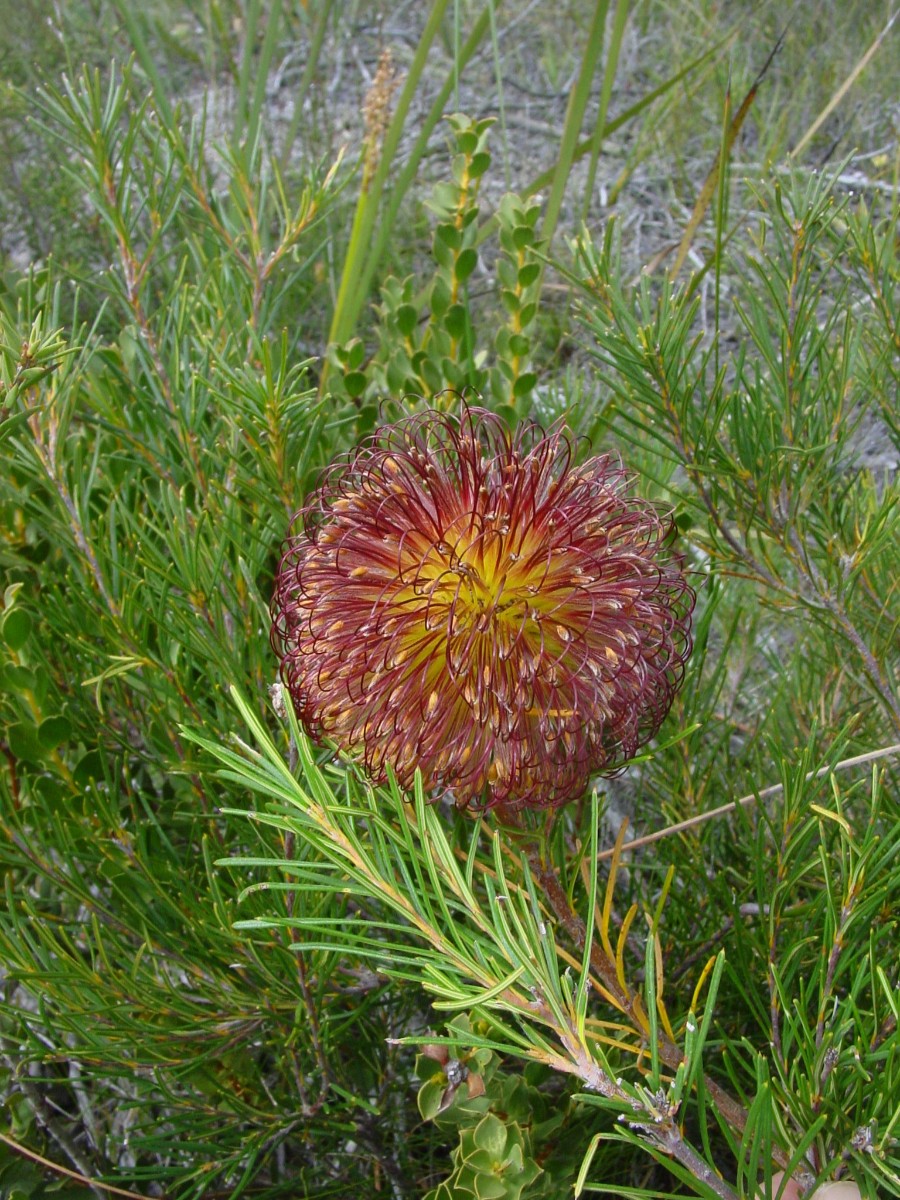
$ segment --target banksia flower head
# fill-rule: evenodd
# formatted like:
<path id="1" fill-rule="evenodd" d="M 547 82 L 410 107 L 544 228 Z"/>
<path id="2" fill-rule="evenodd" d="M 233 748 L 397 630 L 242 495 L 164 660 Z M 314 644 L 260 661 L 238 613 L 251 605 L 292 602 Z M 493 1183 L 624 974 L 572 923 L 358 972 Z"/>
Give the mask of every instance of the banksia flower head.
<path id="1" fill-rule="evenodd" d="M 273 642 L 298 716 L 315 739 L 326 738 L 361 756 L 372 779 L 383 782 L 389 765 L 403 786 L 410 786 L 418 766 L 432 795 L 449 792 L 459 805 L 546 808 L 581 796 L 592 773 L 613 773 L 657 731 L 680 683 L 688 654 L 693 593 L 667 546 L 672 524 L 647 503 L 628 494 L 628 477 L 607 454 L 575 466 L 570 442 L 558 425 L 548 433 L 526 424 L 512 437 L 497 416 L 467 407 L 459 418 L 428 411 L 377 431 L 352 456 L 329 469 L 299 517 L 300 531 L 289 537 L 277 578 L 273 606 Z"/>

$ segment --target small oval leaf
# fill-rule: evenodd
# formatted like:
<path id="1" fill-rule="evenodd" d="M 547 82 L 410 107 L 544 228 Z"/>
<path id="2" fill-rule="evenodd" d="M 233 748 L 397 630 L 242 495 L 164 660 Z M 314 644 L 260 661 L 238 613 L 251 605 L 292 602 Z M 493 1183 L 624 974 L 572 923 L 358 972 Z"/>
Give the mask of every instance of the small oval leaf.
<path id="1" fill-rule="evenodd" d="M 533 390 L 537 381 L 537 377 L 535 373 L 531 372 L 525 372 L 516 379 L 513 388 L 514 399 L 518 400 L 530 394 Z"/>
<path id="2" fill-rule="evenodd" d="M 459 339 L 464 335 L 466 326 L 466 311 L 463 305 L 458 303 L 454 303 L 448 309 L 444 318 L 444 327 L 453 339 Z"/>
<path id="3" fill-rule="evenodd" d="M 410 337 L 416 327 L 418 320 L 418 313 L 416 308 L 410 304 L 403 304 L 398 307 L 395 315 L 398 330 L 403 337 Z"/>
<path id="4" fill-rule="evenodd" d="M 7 730 L 7 742 L 11 753 L 17 759 L 37 763 L 41 761 L 44 754 L 44 750 L 39 741 L 37 729 L 32 723 L 20 722 L 9 726 Z"/>
<path id="5" fill-rule="evenodd" d="M 42 721 L 37 730 L 37 735 L 41 746 L 47 750 L 52 750 L 64 742 L 68 741 L 72 733 L 72 725 L 68 718 L 62 715 L 56 715 L 49 717 Z"/>
<path id="6" fill-rule="evenodd" d="M 365 373 L 361 371 L 355 370 L 347 372 L 344 377 L 344 384 L 349 395 L 353 399 L 357 399 L 363 392 L 367 383 L 367 378 Z"/>
<path id="7" fill-rule="evenodd" d="M 460 252 L 456 260 L 454 271 L 456 278 L 459 282 L 463 282 L 469 278 L 477 265 L 478 257 L 476 249 L 472 247 L 467 247 Z"/>
<path id="8" fill-rule="evenodd" d="M 12 651 L 17 652 L 23 647 L 28 640 L 33 628 L 32 619 L 28 612 L 22 609 L 16 608 L 6 613 L 2 625 L 2 637 L 6 644 Z"/>
<path id="9" fill-rule="evenodd" d="M 34 691 L 37 682 L 34 673 L 25 667 L 7 664 L 0 671 L 0 685 L 3 689 L 16 694 L 23 694 Z"/>
<path id="10" fill-rule="evenodd" d="M 521 288 L 526 288 L 536 281 L 540 274 L 541 267 L 539 263 L 531 262 L 523 265 L 518 272 L 518 283 Z"/>

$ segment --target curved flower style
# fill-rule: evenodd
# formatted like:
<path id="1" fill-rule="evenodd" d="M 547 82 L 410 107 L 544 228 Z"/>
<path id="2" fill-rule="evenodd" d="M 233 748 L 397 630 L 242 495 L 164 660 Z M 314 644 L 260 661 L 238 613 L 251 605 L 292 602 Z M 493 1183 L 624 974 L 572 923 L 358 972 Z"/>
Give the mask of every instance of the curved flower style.
<path id="1" fill-rule="evenodd" d="M 350 457 L 331 468 L 300 515 L 302 530 L 288 538 L 273 599 L 273 642 L 298 716 L 313 736 L 361 753 L 370 776 L 382 783 L 389 764 L 402 786 L 410 786 L 418 766 L 431 793 L 450 792 L 459 805 L 549 808 L 582 795 L 592 772 L 613 773 L 658 730 L 684 674 L 694 595 L 667 546 L 672 524 L 647 503 L 627 494 L 627 476 L 607 454 L 574 466 L 565 433 L 526 424 L 512 437 L 497 417 L 481 409 L 465 409 L 459 419 L 430 411 L 379 430 Z"/>

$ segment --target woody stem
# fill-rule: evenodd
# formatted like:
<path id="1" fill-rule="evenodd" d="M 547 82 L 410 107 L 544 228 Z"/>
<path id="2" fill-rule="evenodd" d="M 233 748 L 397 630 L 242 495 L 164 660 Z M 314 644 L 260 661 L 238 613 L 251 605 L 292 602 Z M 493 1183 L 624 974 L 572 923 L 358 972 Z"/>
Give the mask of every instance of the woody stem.
<path id="1" fill-rule="evenodd" d="M 522 847 L 530 870 L 552 912 L 577 949 L 583 951 L 587 936 L 585 924 L 579 914 L 572 909 L 555 867 L 544 861 L 537 843 L 531 840 Z M 601 946 L 594 942 L 591 947 L 591 966 L 616 1006 L 645 1034 L 645 1028 L 637 1019 L 634 996 L 620 984 L 615 963 L 611 961 Z M 728 1125 L 740 1134 L 747 1126 L 747 1111 L 719 1084 L 708 1075 L 704 1075 L 704 1084 L 707 1095 Z M 684 1058 L 681 1049 L 665 1033 L 659 1033 L 659 1055 L 667 1067 L 675 1071 Z M 518 832 L 525 832 L 518 815 L 504 808 L 500 814 L 505 824 L 512 825 Z M 780 1150 L 773 1154 L 779 1165 L 786 1166 L 788 1161 Z"/>

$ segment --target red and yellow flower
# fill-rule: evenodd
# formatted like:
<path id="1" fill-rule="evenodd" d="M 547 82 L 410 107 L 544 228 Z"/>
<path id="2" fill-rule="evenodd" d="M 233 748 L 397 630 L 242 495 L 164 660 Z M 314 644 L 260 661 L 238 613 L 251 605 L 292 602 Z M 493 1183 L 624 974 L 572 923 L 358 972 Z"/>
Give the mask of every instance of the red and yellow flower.
<path id="1" fill-rule="evenodd" d="M 656 733 L 672 702 L 691 648 L 690 621 L 694 595 L 670 546 L 672 522 L 648 503 L 629 494 L 626 473 L 606 454 L 576 465 L 566 433 L 525 424 L 513 437 L 490 412 L 466 408 L 458 418 L 429 411 L 380 430 L 347 459 L 332 467 L 299 516 L 299 531 L 289 538 L 277 577 L 273 607 L 273 641 L 281 659 L 281 673 L 299 718 L 313 736 L 361 755 L 372 779 L 383 782 L 389 765 L 403 786 L 411 785 L 417 767 L 432 795 L 449 792 L 460 805 L 540 808 L 559 805 L 582 794 L 592 773 L 612 774 Z"/>

